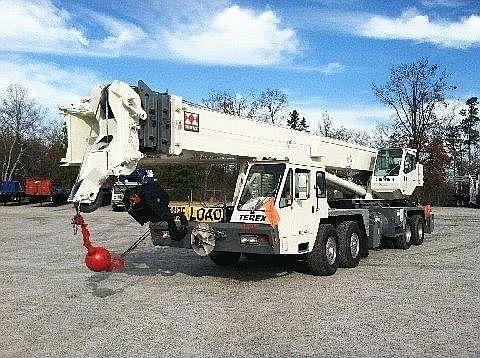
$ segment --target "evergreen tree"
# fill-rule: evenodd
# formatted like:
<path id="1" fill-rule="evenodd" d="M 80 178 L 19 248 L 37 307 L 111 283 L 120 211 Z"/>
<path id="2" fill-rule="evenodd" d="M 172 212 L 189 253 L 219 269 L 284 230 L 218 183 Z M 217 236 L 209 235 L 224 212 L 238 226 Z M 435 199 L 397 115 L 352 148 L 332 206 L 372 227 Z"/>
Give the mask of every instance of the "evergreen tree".
<path id="1" fill-rule="evenodd" d="M 462 120 L 460 124 L 460 128 L 464 135 L 464 139 L 463 141 L 466 147 L 468 157 L 467 158 L 467 169 L 469 172 L 475 169 L 475 165 L 473 155 L 476 146 L 477 146 L 480 139 L 480 133 L 478 129 L 478 126 L 480 122 L 480 118 L 478 116 L 478 106 L 479 102 L 477 97 L 471 97 L 466 101 L 467 109 L 463 109 L 460 113 L 464 118 Z"/>
<path id="2" fill-rule="evenodd" d="M 293 111 L 289 113 L 289 118 L 287 119 L 287 123 L 288 127 L 295 130 L 309 132 L 308 127 L 309 127 L 306 122 L 306 120 L 303 116 L 300 120 L 299 114 L 297 110 L 293 110 Z"/>
<path id="3" fill-rule="evenodd" d="M 452 159 L 452 164 L 453 176 L 464 175 L 464 163 L 463 159 L 464 151 L 461 129 L 459 125 L 453 123 L 446 126 L 444 135 L 445 141 L 445 147 Z"/>

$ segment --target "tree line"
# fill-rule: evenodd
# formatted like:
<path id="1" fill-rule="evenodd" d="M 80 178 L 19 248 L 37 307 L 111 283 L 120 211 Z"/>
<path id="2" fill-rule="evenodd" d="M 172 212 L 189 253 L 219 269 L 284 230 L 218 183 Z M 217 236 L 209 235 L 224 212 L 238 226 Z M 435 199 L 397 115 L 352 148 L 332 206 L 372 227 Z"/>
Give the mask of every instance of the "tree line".
<path id="1" fill-rule="evenodd" d="M 22 181 L 29 177 L 51 178 L 58 186 L 71 187 L 76 179 L 76 168 L 60 167 L 60 159 L 66 154 L 66 127 L 65 123 L 46 120 L 47 110 L 43 107 L 33 98 L 29 94 L 26 88 L 20 84 L 16 83 L 8 86 L 0 98 L 0 181 Z"/>
<path id="2" fill-rule="evenodd" d="M 253 95 L 245 96 L 228 92 L 211 91 L 209 97 L 202 102 L 208 107 L 228 113 L 245 116 L 251 119 L 276 124 L 282 123 L 292 129 L 310 132 L 332 138 L 377 148 L 388 147 L 409 147 L 417 150 L 417 160 L 424 165 L 425 175 L 425 185 L 417 195 L 427 202 L 445 205 L 453 203 L 455 185 L 469 175 L 476 176 L 480 170 L 480 119 L 478 115 L 478 97 L 469 97 L 463 101 L 455 99 L 453 93 L 458 87 L 451 83 L 451 74 L 436 64 L 431 64 L 427 58 L 421 58 L 413 62 L 401 64 L 392 67 L 385 84 L 372 83 L 372 92 L 378 100 L 392 110 L 392 115 L 383 122 L 378 124 L 374 133 L 334 125 L 334 119 L 325 111 L 317 123 L 317 129 L 310 129 L 307 120 L 295 109 L 288 112 L 288 96 L 280 90 L 267 89 L 257 96 Z"/>
<path id="3" fill-rule="evenodd" d="M 425 166 L 425 184 L 422 192 L 418 194 L 426 201 L 437 204 L 449 204 L 454 191 L 455 179 L 476 174 L 480 168 L 480 120 L 478 114 L 478 98 L 474 97 L 453 101 L 453 92 L 458 88 L 451 83 L 451 75 L 437 64 L 431 64 L 427 58 L 421 58 L 411 63 L 401 64 L 392 67 L 385 84 L 372 83 L 372 90 L 377 99 L 392 110 L 392 116 L 379 124 L 373 134 L 333 124 L 335 120 L 325 111 L 318 120 L 316 128 L 311 128 L 306 118 L 296 109 L 289 107 L 288 97 L 281 89 L 267 89 L 257 93 L 251 92 L 246 95 L 225 91 L 212 90 L 202 102 L 206 107 L 230 114 L 342 140 L 373 147 L 409 147 L 417 150 L 417 160 Z M 77 174 L 76 168 L 60 167 L 59 163 L 66 151 L 66 127 L 64 123 L 46 121 L 46 110 L 36 102 L 21 84 L 11 84 L 0 98 L 0 180 L 22 180 L 27 177 L 50 177 L 59 185 L 72 186 Z M 194 192 L 194 200 L 206 200 L 210 194 L 219 200 L 225 197 L 231 197 L 239 167 L 238 163 L 212 163 L 187 166 L 174 166 L 155 168 L 157 178 L 168 187 L 180 183 L 189 190 L 173 192 L 178 200 L 184 200 Z"/>

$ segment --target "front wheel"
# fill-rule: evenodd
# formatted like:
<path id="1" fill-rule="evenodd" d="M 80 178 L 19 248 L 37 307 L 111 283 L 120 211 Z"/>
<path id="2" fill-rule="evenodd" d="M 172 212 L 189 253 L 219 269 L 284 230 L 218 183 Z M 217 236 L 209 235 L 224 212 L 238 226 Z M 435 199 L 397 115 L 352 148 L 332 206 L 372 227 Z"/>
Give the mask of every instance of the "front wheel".
<path id="1" fill-rule="evenodd" d="M 212 251 L 209 255 L 210 259 L 216 264 L 220 266 L 231 266 L 235 264 L 239 259 L 242 253 L 238 252 L 232 252 L 216 251 Z"/>
<path id="2" fill-rule="evenodd" d="M 339 240 L 338 239 L 338 234 L 333 225 L 327 224 L 321 224 L 319 227 L 315 243 L 311 252 L 306 255 L 306 266 L 313 275 L 328 276 L 333 275 L 336 271 L 338 267 L 338 260 L 337 249 Z"/>

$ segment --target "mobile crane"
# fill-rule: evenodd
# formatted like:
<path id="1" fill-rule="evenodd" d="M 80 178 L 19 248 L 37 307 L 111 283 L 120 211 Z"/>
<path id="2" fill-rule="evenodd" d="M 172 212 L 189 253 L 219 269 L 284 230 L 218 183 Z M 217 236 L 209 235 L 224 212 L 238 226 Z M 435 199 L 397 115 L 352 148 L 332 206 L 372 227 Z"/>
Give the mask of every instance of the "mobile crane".
<path id="1" fill-rule="evenodd" d="M 193 249 L 200 255 L 208 256 L 219 265 L 233 265 L 243 253 L 282 255 L 297 255 L 314 275 L 333 275 L 339 267 L 356 267 L 369 250 L 380 247 L 383 240 L 390 240 L 400 249 L 422 244 L 425 234 L 433 231 L 433 215 L 429 208 L 413 204 L 408 199 L 416 187 L 423 185 L 423 167 L 415 161 L 415 150 L 406 148 L 375 149 L 222 113 L 188 102 L 175 95 L 153 91 L 141 80 L 135 87 L 116 80 L 108 85 L 95 87 L 90 98 L 59 107 L 67 122 L 68 148 L 63 164 L 81 166 L 77 182 L 72 190 L 70 198 L 81 212 L 92 212 L 98 207 L 100 186 L 108 177 L 129 174 L 143 161 L 165 162 L 188 161 L 199 155 L 235 158 L 246 161 L 238 177 L 231 205 L 225 205 L 222 222 L 188 222 L 181 217 L 176 220 L 168 208 L 168 195 L 155 183 L 148 183 L 126 191 L 123 201 L 128 212 L 141 225 L 148 222 L 152 239 L 155 244 Z M 330 187 L 349 198 L 329 200 L 326 193 Z"/>

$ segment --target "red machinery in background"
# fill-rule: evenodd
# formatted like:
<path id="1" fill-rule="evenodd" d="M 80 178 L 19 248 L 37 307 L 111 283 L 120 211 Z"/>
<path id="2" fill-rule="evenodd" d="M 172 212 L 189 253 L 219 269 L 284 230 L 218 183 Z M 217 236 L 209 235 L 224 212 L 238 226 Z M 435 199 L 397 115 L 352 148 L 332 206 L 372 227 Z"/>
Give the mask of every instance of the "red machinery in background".
<path id="1" fill-rule="evenodd" d="M 25 182 L 25 194 L 28 198 L 30 202 L 39 202 L 43 205 L 43 202 L 51 202 L 56 205 L 62 204 L 66 203 L 70 192 L 70 190 L 65 188 L 54 186 L 52 180 L 47 178 L 27 178 Z"/>

